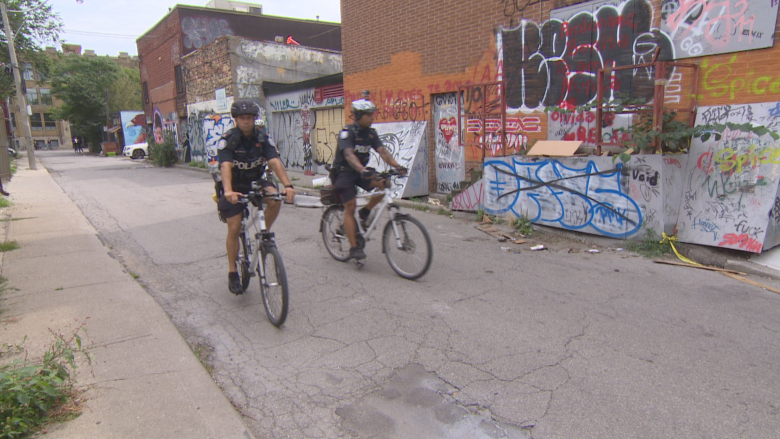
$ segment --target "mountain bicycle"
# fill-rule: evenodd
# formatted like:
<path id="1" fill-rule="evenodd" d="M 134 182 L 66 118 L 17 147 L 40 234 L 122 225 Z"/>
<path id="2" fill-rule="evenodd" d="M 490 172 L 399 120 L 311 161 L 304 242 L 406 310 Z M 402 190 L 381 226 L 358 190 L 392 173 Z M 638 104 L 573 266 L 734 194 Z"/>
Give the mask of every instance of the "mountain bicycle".
<path id="1" fill-rule="evenodd" d="M 244 292 L 248 288 L 252 277 L 258 277 L 258 282 L 267 316 L 273 325 L 280 327 L 286 320 L 289 305 L 288 288 L 286 273 L 282 259 L 275 242 L 274 233 L 267 230 L 262 200 L 269 199 L 280 201 L 284 198 L 280 193 L 265 195 L 259 184 L 252 182 L 251 189 L 246 195 L 239 198 L 239 202 L 245 205 L 239 237 L 240 244 L 237 262 L 240 281 Z"/>
<path id="2" fill-rule="evenodd" d="M 402 278 L 414 280 L 424 275 L 430 267 L 433 256 L 432 243 L 427 231 L 419 221 L 407 214 L 402 213 L 399 206 L 393 202 L 392 187 L 396 185 L 396 179 L 403 178 L 394 169 L 377 175 L 377 179 L 385 179 L 391 182 L 382 191 L 384 195 L 383 201 L 372 210 L 375 212 L 369 224 L 364 228 L 358 214 L 359 209 L 355 209 L 357 245 L 362 249 L 370 238 L 373 231 L 377 229 L 383 213 L 387 213 L 388 221 L 384 227 L 382 235 L 382 251 L 385 255 L 390 266 Z M 342 204 L 337 203 L 326 206 L 321 219 L 320 229 L 325 247 L 332 257 L 344 263 L 350 259 L 350 244 L 343 227 L 344 208 Z M 360 198 L 369 198 L 377 195 L 378 190 L 356 195 Z M 363 268 L 363 262 L 355 259 L 356 266 Z"/>

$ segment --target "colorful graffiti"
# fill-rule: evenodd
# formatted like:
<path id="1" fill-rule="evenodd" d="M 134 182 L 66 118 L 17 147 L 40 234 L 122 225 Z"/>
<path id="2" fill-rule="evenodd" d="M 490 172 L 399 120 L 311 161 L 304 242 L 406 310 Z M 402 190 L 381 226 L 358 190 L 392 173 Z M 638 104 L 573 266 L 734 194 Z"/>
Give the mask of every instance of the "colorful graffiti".
<path id="1" fill-rule="evenodd" d="M 754 69 L 744 70 L 745 63 L 738 60 L 738 55 L 734 54 L 726 63 L 711 63 L 706 57 L 701 64 L 702 78 L 701 83 L 703 91 L 699 98 L 710 97 L 716 98 L 726 96 L 733 100 L 740 94 L 744 94 L 757 96 L 776 95 L 780 94 L 780 76 L 772 72 L 768 75 L 756 75 Z"/>
<path id="2" fill-rule="evenodd" d="M 483 179 L 480 179 L 479 181 L 469 186 L 458 194 L 454 195 L 450 208 L 453 210 L 470 211 L 475 211 L 482 208 L 482 200 L 484 192 L 483 187 Z"/>
<path id="3" fill-rule="evenodd" d="M 194 17 L 186 16 L 181 19 L 182 43 L 187 52 L 197 49 L 210 43 L 222 36 L 235 35 L 226 19 L 202 17 Z"/>
<path id="4" fill-rule="evenodd" d="M 129 145 L 146 142 L 146 119 L 144 111 L 123 111 L 119 113 L 123 131 L 125 145 Z"/>
<path id="5" fill-rule="evenodd" d="M 574 112 L 566 113 L 554 111 L 548 114 L 547 136 L 549 140 L 577 140 L 589 145 L 595 145 L 597 132 L 596 117 L 596 112 Z M 617 143 L 628 140 L 627 132 L 619 130 L 629 128 L 632 119 L 631 115 L 625 115 L 605 114 L 602 123 L 602 142 Z"/>
<path id="6" fill-rule="evenodd" d="M 435 95 L 432 99 L 434 103 L 433 108 L 433 125 L 435 132 L 435 164 L 437 191 L 441 193 L 447 193 L 460 188 L 460 181 L 465 180 L 465 163 L 464 148 L 460 146 L 458 129 L 457 116 L 458 105 L 456 93 Z"/>
<path id="7" fill-rule="evenodd" d="M 153 123 L 152 132 L 154 140 L 158 143 L 162 143 L 164 140 L 164 133 L 168 132 L 173 134 L 174 140 L 177 146 L 180 146 L 178 120 L 176 113 L 164 114 L 157 108 L 155 108 L 153 114 Z"/>
<path id="8" fill-rule="evenodd" d="M 377 111 L 375 114 L 376 120 L 391 121 L 425 121 L 429 116 L 430 107 L 431 103 L 421 89 L 405 90 L 401 89 L 397 90 L 388 90 L 381 89 L 371 92 L 371 100 L 377 105 Z M 345 91 L 345 101 L 350 102 L 354 100 L 362 99 L 362 92 L 353 92 Z"/>
<path id="9" fill-rule="evenodd" d="M 652 4 L 647 0 L 628 0 L 617 7 L 604 5 L 592 12 L 579 12 L 567 20 L 551 19 L 541 25 L 524 19 L 515 29 L 500 29 L 496 35 L 497 43 L 502 52 L 499 56 L 499 69 L 507 84 L 506 96 L 508 108 L 528 111 L 548 106 L 571 108 L 588 103 L 595 98 L 597 89 L 596 76 L 598 69 L 611 66 L 624 66 L 650 62 L 657 47 L 661 48 L 660 59 L 674 59 L 674 48 L 668 36 L 656 28 L 652 28 L 653 14 Z M 654 75 L 652 69 L 635 69 L 614 72 L 605 85 L 613 98 L 617 94 L 651 100 L 654 92 Z M 666 79 L 673 75 L 671 70 Z"/>
<path id="10" fill-rule="evenodd" d="M 660 157 L 645 158 L 636 156 L 627 164 L 613 164 L 611 159 L 598 157 L 588 159 L 570 158 L 555 160 L 524 157 L 509 157 L 486 160 L 484 167 L 484 197 L 482 201 L 485 211 L 493 214 L 525 217 L 536 223 L 561 228 L 619 238 L 635 237 L 644 233 L 643 226 L 657 231 L 662 227 L 663 219 L 659 212 L 663 212 L 663 203 L 659 171 L 662 165 Z"/>
<path id="11" fill-rule="evenodd" d="M 672 37 L 677 58 L 685 58 L 770 47 L 772 47 L 778 12 L 778 1 L 721 0 L 664 0 L 661 5 L 661 29 Z"/>
<path id="12" fill-rule="evenodd" d="M 711 138 L 704 142 L 697 138 L 692 144 L 684 182 L 682 206 L 678 220 L 678 237 L 685 242 L 730 248 L 759 253 L 780 243 L 775 224 L 771 217 L 777 196 L 780 177 L 780 144 L 767 135 L 759 137 L 751 133 L 727 132 L 718 140 Z M 697 124 L 730 122 L 738 124 L 747 123 L 766 126 L 775 131 L 780 123 L 780 102 L 701 108 L 696 120 Z"/>

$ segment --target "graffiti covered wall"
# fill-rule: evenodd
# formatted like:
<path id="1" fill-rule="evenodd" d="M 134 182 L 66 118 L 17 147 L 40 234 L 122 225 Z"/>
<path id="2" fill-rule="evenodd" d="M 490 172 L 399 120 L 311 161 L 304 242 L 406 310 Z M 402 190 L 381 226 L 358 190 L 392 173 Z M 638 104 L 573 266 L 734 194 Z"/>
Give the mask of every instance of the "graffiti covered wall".
<path id="1" fill-rule="evenodd" d="M 147 133 L 146 132 L 146 119 L 144 111 L 120 111 L 120 119 L 122 126 L 125 145 L 129 145 L 146 142 Z"/>
<path id="2" fill-rule="evenodd" d="M 405 198 L 429 194 L 428 185 L 428 179 L 429 157 L 426 132 L 427 122 L 395 122 L 393 123 L 379 123 L 372 125 L 377 131 L 383 144 L 399 164 L 409 170 L 408 178 L 398 180 L 399 185 L 394 189 L 393 198 Z M 373 149 L 368 166 L 376 169 L 380 172 L 390 169 Z"/>
<path id="3" fill-rule="evenodd" d="M 191 159 L 196 162 L 207 162 L 210 173 L 218 172 L 217 145 L 218 140 L 225 132 L 234 127 L 234 122 L 227 110 L 233 102 L 233 97 L 228 97 L 223 109 L 216 100 L 197 103 L 188 106 L 187 137 L 189 144 Z"/>
<path id="4" fill-rule="evenodd" d="M 776 234 L 777 222 L 777 211 L 775 207 L 780 179 L 780 144 L 767 135 L 759 138 L 755 135 L 727 129 L 720 140 L 711 138 L 704 142 L 698 139 L 692 144 L 684 181 L 682 206 L 678 218 L 678 236 L 681 241 L 705 245 L 724 247 L 759 253 L 780 243 Z M 732 105 L 700 108 L 696 123 L 749 123 L 765 126 L 776 132 L 780 131 L 780 102 L 758 104 Z"/>
<path id="5" fill-rule="evenodd" d="M 490 159 L 485 162 L 483 182 L 484 192 L 482 202 L 486 212 L 499 215 L 525 216 L 533 222 L 543 225 L 618 238 L 642 237 L 647 229 L 662 230 L 664 222 L 663 182 L 660 177 L 663 164 L 661 155 L 633 156 L 629 163 L 613 163 L 610 157 L 570 157 L 557 159 L 520 156 Z"/>
<path id="6" fill-rule="evenodd" d="M 524 19 L 517 28 L 501 29 L 497 35 L 503 54 L 503 73 L 507 86 L 507 104 L 509 108 L 530 111 L 548 106 L 571 108 L 591 102 L 597 95 L 596 74 L 599 68 L 611 66 L 624 66 L 651 61 L 656 47 L 661 47 L 660 59 L 674 59 L 674 48 L 668 36 L 652 25 L 654 14 L 652 3 L 646 0 L 627 0 L 616 7 L 608 4 L 600 6 L 589 4 L 596 9 L 591 12 L 581 11 L 566 20 L 552 18 L 540 25 Z M 608 79 L 611 83 L 607 90 L 614 95 L 621 94 L 635 98 L 653 99 L 654 79 L 651 71 L 647 69 L 617 71 Z"/>
<path id="7" fill-rule="evenodd" d="M 464 148 L 460 146 L 457 119 L 457 97 L 455 93 L 433 95 L 433 121 L 435 145 L 435 163 L 437 187 L 437 192 L 447 193 L 460 188 L 460 182 L 465 179 L 465 163 Z"/>
<path id="8" fill-rule="evenodd" d="M 553 111 L 548 114 L 547 139 L 552 140 L 582 141 L 585 145 L 595 145 L 597 132 L 596 112 L 574 112 L 566 113 Z M 617 115 L 609 113 L 604 115 L 602 122 L 602 141 L 613 143 L 628 139 L 626 133 L 620 130 L 624 130 L 630 126 L 632 119 L 631 115 Z"/>
<path id="9" fill-rule="evenodd" d="M 343 125 L 334 125 L 328 117 L 330 114 L 323 109 L 343 108 L 344 102 L 343 96 L 323 98 L 319 103 L 315 99 L 315 88 L 305 88 L 296 91 L 267 96 L 266 101 L 270 124 L 269 132 L 275 140 L 280 153 L 280 158 L 286 168 L 302 170 L 306 172 L 326 172 L 326 165 L 332 164 L 336 137 L 330 140 L 331 131 L 336 130 L 333 136 L 337 136 Z M 318 121 L 318 116 L 324 116 L 322 120 Z"/>
<path id="10" fill-rule="evenodd" d="M 672 38 L 677 58 L 684 58 L 772 47 L 777 20 L 779 1 L 722 0 L 712 1 L 688 0 L 663 0 L 661 6 L 661 29 Z"/>

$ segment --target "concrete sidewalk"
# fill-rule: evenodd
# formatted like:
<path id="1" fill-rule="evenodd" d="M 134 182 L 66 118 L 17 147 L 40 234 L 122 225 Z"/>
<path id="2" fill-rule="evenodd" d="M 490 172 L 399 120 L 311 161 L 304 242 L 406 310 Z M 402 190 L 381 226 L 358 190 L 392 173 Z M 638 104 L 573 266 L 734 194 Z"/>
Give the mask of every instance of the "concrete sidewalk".
<path id="1" fill-rule="evenodd" d="M 85 319 L 93 362 L 91 367 L 82 361 L 76 374 L 78 387 L 86 389 L 82 415 L 72 421 L 48 427 L 48 438 L 253 438 L 240 416 L 203 367 L 163 310 L 117 261 L 79 209 L 54 181 L 40 162 L 36 171 L 28 170 L 26 160 L 18 162 L 19 170 L 7 186 L 13 206 L 0 211 L 1 224 L 4 241 L 16 241 L 20 248 L 0 255 L 2 274 L 8 281 L 6 292 L 0 298 L 0 343 L 18 344 L 27 336 L 24 345 L 33 356 L 41 354 L 45 345 L 53 341 L 49 329 L 68 335 Z"/>

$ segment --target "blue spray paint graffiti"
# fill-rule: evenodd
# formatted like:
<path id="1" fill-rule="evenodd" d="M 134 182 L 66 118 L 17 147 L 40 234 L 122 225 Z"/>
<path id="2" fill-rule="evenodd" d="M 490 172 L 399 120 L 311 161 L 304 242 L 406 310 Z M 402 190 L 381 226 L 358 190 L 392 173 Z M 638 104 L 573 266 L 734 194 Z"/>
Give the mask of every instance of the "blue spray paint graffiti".
<path id="1" fill-rule="evenodd" d="M 627 177 L 622 174 L 622 165 L 617 165 L 614 170 L 600 171 L 594 161 L 590 161 L 581 169 L 568 167 L 556 160 L 543 160 L 525 163 L 516 159 L 505 158 L 486 161 L 484 167 L 485 189 L 485 210 L 492 214 L 504 214 L 511 213 L 519 217 L 525 216 L 533 222 L 573 230 L 591 231 L 605 236 L 624 238 L 639 232 L 643 222 L 642 209 L 627 193 Z"/>

